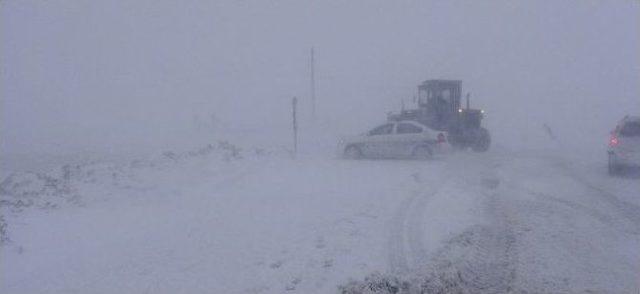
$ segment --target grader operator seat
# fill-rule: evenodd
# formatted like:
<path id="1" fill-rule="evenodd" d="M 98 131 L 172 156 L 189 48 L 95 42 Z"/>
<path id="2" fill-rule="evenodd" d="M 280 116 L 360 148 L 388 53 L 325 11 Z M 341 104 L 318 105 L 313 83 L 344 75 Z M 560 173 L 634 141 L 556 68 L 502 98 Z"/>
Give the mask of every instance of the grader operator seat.
<path id="1" fill-rule="evenodd" d="M 418 86 L 419 92 L 417 104 L 420 109 L 426 113 L 427 121 L 425 122 L 433 128 L 440 130 L 445 129 L 455 121 L 457 112 L 460 108 L 461 90 L 461 81 L 457 80 L 428 80 Z"/>

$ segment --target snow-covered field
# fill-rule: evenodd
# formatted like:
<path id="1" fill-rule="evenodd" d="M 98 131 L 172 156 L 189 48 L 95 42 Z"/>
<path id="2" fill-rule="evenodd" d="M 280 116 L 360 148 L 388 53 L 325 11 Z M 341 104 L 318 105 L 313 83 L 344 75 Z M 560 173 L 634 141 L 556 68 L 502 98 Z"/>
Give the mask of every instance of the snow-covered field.
<path id="1" fill-rule="evenodd" d="M 637 177 L 609 178 L 601 161 L 575 162 L 552 152 L 512 152 L 498 147 L 486 154 L 461 153 L 428 161 L 367 160 L 349 161 L 326 156 L 300 156 L 294 159 L 282 152 L 237 148 L 230 144 L 218 143 L 188 152 L 171 152 L 147 159 L 122 162 L 99 161 L 58 166 L 45 172 L 19 172 L 3 169 L 1 197 L 3 243 L 0 249 L 0 293 L 337 293 L 474 293 L 640 293 L 640 182 Z"/>

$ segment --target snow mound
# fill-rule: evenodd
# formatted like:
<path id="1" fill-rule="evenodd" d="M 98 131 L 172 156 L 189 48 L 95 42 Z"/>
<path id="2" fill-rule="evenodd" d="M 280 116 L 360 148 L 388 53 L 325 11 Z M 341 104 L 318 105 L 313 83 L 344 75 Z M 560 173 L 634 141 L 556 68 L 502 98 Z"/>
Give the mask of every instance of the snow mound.
<path id="1" fill-rule="evenodd" d="M 76 200 L 77 196 L 68 181 L 45 174 L 32 172 L 17 172 L 11 174 L 0 183 L 0 206 L 8 206 L 13 208 L 19 210 L 25 207 L 35 206 L 39 208 L 55 208 L 66 202 L 72 202 Z"/>
<path id="2" fill-rule="evenodd" d="M 0 215 L 0 245 L 3 245 L 9 242 L 11 242 L 10 241 L 7 230 L 7 224 L 4 218 L 4 216 Z"/>
<path id="3" fill-rule="evenodd" d="M 340 293 L 345 294 L 388 294 L 403 293 L 410 288 L 410 283 L 406 281 L 402 281 L 397 277 L 394 276 L 381 274 L 376 272 L 366 277 L 363 282 L 357 281 L 350 281 L 345 285 L 339 286 Z"/>
<path id="4" fill-rule="evenodd" d="M 476 224 L 448 241 L 444 244 L 443 248 L 432 257 L 431 262 L 423 274 L 417 274 L 412 277 L 389 275 L 374 273 L 368 276 L 362 281 L 351 281 L 339 287 L 340 293 L 347 294 L 397 294 L 430 293 L 438 294 L 461 293 L 507 293 L 514 290 L 515 258 L 513 250 L 515 239 L 511 232 L 496 230 L 492 228 Z"/>
<path id="5" fill-rule="evenodd" d="M 145 159 L 136 159 L 124 164 L 92 162 L 73 165 L 63 165 L 59 168 L 47 173 L 37 172 L 12 172 L 0 184 L 0 206 L 7 206 L 17 210 L 27 207 L 48 208 L 56 208 L 66 203 L 79 203 L 80 193 L 77 188 L 91 186 L 124 189 L 143 189 L 147 187 L 144 182 L 143 176 L 146 172 L 170 169 L 175 169 L 178 165 L 205 161 L 203 160 L 229 162 L 243 159 L 244 155 L 241 148 L 226 141 L 220 141 L 216 145 L 210 144 L 200 148 L 183 152 L 166 151 L 160 156 L 149 160 Z M 253 149 L 250 155 L 260 156 L 270 154 L 260 149 Z"/>
<path id="6" fill-rule="evenodd" d="M 27 209 L 57 209 L 68 206 L 83 206 L 108 200 L 118 195 L 129 197 L 133 195 L 141 195 L 140 191 L 148 191 L 155 188 L 158 184 L 155 175 L 164 174 L 169 181 L 181 174 L 182 169 L 197 166 L 213 169 L 218 169 L 224 173 L 227 164 L 249 157 L 262 157 L 273 153 L 258 149 L 250 149 L 246 151 L 235 145 L 225 141 L 221 141 L 214 144 L 208 144 L 202 147 L 180 152 L 168 151 L 149 159 L 137 159 L 126 162 L 98 162 L 92 161 L 79 164 L 63 164 L 46 172 L 18 171 L 9 173 L 0 183 L 0 207 L 4 213 L 9 212 L 15 215 L 20 213 Z M 7 230 L 9 220 L 2 218 L 0 222 L 3 244 L 9 240 Z"/>

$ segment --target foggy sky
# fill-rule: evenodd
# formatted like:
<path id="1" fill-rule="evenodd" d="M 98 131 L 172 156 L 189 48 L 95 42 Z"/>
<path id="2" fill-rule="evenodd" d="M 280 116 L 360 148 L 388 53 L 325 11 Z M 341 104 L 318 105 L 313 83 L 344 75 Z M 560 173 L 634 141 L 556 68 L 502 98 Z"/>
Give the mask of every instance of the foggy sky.
<path id="1" fill-rule="evenodd" d="M 578 146 L 606 141 L 607 131 L 625 114 L 640 114 L 640 3 L 636 1 L 458 1 L 350 1 L 344 2 L 260 1 L 7 1 L 0 2 L 1 102 L 0 147 L 3 153 L 126 150 L 184 139 L 194 128 L 194 117 L 214 116 L 231 128 L 258 130 L 279 135 L 288 130 L 291 96 L 300 96 L 303 119 L 309 116 L 309 49 L 316 47 L 319 122 L 340 134 L 362 131 L 385 119 L 385 112 L 399 109 L 403 98 L 408 106 L 418 83 L 430 78 L 463 79 L 463 91 L 472 93 L 472 105 L 487 110 L 486 123 L 498 144 L 538 144 L 536 137 L 542 123 L 550 124 L 559 135 Z"/>

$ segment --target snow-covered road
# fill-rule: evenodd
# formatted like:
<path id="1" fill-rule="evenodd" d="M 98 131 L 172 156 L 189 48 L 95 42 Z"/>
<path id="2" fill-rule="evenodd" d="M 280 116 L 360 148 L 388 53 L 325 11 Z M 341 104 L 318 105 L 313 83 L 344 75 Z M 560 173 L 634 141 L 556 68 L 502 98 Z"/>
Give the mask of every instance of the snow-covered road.
<path id="1" fill-rule="evenodd" d="M 227 160 L 208 154 L 121 165 L 88 165 L 78 172 L 61 176 L 73 201 L 65 201 L 56 208 L 43 209 L 40 200 L 34 200 L 35 205 L 16 208 L 15 197 L 45 197 L 20 194 L 20 174 L 4 187 L 2 213 L 10 240 L 0 247 L 0 293 L 324 293 L 398 290 L 410 293 L 426 289 L 435 293 L 638 293 L 640 289 L 640 181 L 636 178 L 608 178 L 599 164 L 581 164 L 543 153 L 516 154 L 504 151 L 493 151 L 487 154 L 461 153 L 427 162 L 382 160 L 354 161 L 301 156 L 296 161 L 278 156 L 247 156 L 243 159 Z M 57 197 L 57 189 L 46 197 Z"/>

